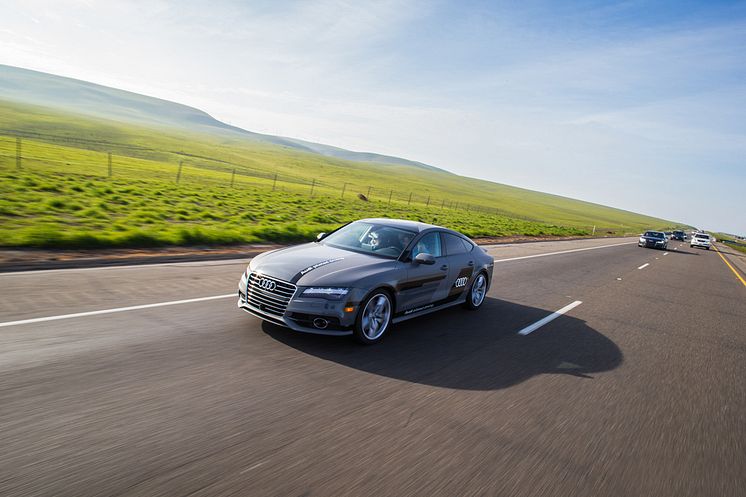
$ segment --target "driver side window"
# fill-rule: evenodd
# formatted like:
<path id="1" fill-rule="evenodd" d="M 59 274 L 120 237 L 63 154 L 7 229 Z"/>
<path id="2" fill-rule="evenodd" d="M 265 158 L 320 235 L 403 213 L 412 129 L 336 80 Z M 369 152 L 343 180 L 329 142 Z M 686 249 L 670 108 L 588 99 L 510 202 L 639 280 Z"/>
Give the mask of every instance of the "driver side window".
<path id="1" fill-rule="evenodd" d="M 437 258 L 442 256 L 441 238 L 439 232 L 431 232 L 424 236 L 417 242 L 412 250 L 412 258 L 416 257 L 420 253 L 427 253 Z"/>

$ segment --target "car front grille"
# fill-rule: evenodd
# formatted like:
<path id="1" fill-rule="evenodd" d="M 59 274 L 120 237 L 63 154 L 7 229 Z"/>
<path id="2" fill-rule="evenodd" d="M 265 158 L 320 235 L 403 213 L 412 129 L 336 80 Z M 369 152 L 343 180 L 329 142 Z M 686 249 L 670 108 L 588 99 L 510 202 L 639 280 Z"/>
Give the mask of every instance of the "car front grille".
<path id="1" fill-rule="evenodd" d="M 246 302 L 249 306 L 266 313 L 278 316 L 282 316 L 286 309 L 296 290 L 296 286 L 288 282 L 266 276 L 261 274 L 251 273 L 248 280 L 246 292 Z"/>

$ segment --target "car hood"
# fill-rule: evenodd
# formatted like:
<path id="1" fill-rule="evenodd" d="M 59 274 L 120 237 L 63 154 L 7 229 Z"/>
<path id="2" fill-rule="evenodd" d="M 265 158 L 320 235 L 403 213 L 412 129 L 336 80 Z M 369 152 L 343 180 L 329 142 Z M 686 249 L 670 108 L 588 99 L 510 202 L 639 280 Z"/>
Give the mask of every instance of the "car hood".
<path id="1" fill-rule="evenodd" d="M 383 271 L 394 268 L 397 263 L 395 260 L 339 249 L 319 243 L 313 242 L 268 252 L 255 257 L 251 262 L 250 267 L 253 271 L 301 286 L 323 285 L 334 286 L 352 286 L 362 277 L 377 271 Z"/>
<path id="2" fill-rule="evenodd" d="M 663 238 L 659 238 L 650 236 L 646 236 L 644 235 L 640 237 L 648 241 L 663 242 L 666 240 Z"/>

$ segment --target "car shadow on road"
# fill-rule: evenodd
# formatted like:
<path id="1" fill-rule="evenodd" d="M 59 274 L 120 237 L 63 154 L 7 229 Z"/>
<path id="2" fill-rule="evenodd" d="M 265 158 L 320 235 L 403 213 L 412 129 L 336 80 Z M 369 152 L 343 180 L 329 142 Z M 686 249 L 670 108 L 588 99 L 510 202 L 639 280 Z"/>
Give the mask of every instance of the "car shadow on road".
<path id="1" fill-rule="evenodd" d="M 349 337 L 331 337 L 300 333 L 264 322 L 263 331 L 274 339 L 301 352 L 369 373 L 420 384 L 467 390 L 493 390 L 509 387 L 541 374 L 559 374 L 592 380 L 593 374 L 614 369 L 622 363 L 623 355 L 615 343 L 587 325 L 585 321 L 565 315 L 527 336 L 517 335 L 518 331 L 548 315 L 551 311 L 492 298 L 488 298 L 476 313 L 456 307 L 395 325 L 381 343 L 368 347 L 357 344 Z"/>
<path id="2" fill-rule="evenodd" d="M 669 249 L 665 250 L 670 254 L 687 255 L 694 255 L 698 256 L 700 255 L 699 251 L 694 251 L 697 249 L 692 248 L 689 248 L 685 249 Z M 700 249 L 698 250 L 702 250 L 704 249 Z"/>
<path id="3" fill-rule="evenodd" d="M 689 251 L 695 249 L 690 249 L 686 250 L 682 248 L 676 248 L 658 249 L 650 248 L 647 250 L 651 250 L 662 253 L 667 252 L 670 254 L 693 255 L 701 255 L 697 252 Z"/>

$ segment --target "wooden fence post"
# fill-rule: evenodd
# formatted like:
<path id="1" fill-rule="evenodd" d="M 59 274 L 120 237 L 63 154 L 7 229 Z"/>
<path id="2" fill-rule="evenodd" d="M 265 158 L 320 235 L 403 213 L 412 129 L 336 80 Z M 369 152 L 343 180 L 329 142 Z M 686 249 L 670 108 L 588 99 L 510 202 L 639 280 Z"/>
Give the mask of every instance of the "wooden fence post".
<path id="1" fill-rule="evenodd" d="M 19 171 L 22 168 L 21 163 L 21 157 L 22 149 L 21 138 L 17 136 L 16 141 L 16 166 Z"/>

